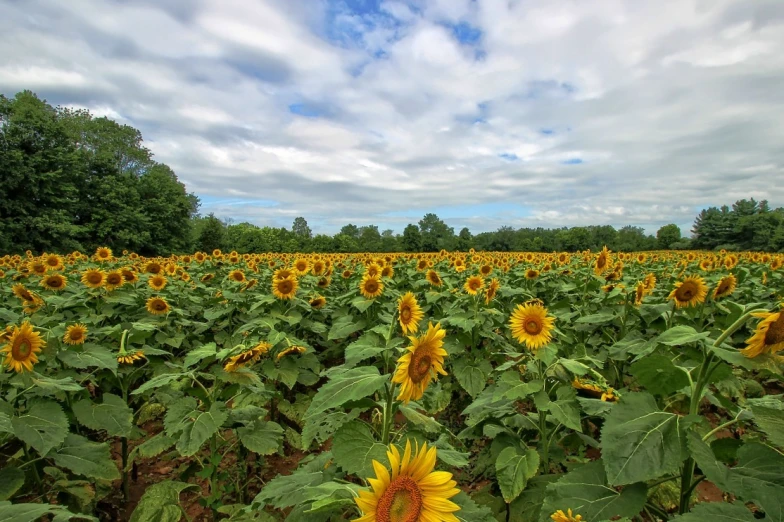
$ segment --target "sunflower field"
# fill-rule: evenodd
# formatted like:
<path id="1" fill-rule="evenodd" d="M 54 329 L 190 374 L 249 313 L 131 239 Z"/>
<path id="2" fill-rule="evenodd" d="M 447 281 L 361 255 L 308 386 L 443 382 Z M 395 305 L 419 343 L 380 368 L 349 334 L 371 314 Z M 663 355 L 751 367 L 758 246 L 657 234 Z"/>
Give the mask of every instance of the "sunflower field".
<path id="1" fill-rule="evenodd" d="M 130 520 L 137 522 L 192 520 L 418 522 L 784 521 L 784 385 L 782 381 L 784 258 L 781 254 L 665 251 L 630 254 L 610 251 L 566 253 L 485 252 L 414 254 L 245 254 L 214 252 L 155 258 L 100 248 L 93 254 L 7 256 L 0 258 L 0 446 L 0 521 Z"/>

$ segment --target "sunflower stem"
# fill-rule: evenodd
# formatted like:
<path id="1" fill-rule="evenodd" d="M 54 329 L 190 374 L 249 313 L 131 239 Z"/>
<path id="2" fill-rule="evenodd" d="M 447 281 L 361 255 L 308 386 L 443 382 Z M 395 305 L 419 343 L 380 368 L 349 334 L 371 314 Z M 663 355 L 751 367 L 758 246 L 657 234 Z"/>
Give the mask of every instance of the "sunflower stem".
<path id="1" fill-rule="evenodd" d="M 42 480 L 37 467 L 35 464 L 35 461 L 40 459 L 31 459 L 29 450 L 27 444 L 22 444 L 25 457 L 25 460 L 27 464 L 33 463 L 32 468 L 34 477 L 40 493 L 44 495 L 44 489 Z"/>
<path id="2" fill-rule="evenodd" d="M 386 405 L 384 410 L 383 421 L 382 442 L 385 446 L 389 446 L 390 433 L 393 419 L 392 412 L 394 404 L 394 393 L 395 385 L 393 382 L 391 386 L 389 384 L 385 385 L 386 395 Z"/>

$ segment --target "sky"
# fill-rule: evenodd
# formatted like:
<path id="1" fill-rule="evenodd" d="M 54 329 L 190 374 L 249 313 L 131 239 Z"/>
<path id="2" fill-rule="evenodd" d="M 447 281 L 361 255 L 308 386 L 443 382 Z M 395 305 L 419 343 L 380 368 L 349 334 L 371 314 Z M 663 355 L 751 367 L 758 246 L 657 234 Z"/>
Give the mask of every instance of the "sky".
<path id="1" fill-rule="evenodd" d="M 516 227 L 599 225 L 640 225 L 653 234 L 662 224 L 677 223 L 687 234 L 699 209 L 751 197 L 784 206 L 784 0 L 97 0 L 0 0 L 0 93 L 8 95 L 29 88 L 54 105 L 76 106 L 140 129 L 156 160 L 170 165 L 187 188 L 202 199 L 201 213 L 264 225 L 289 227 L 296 216 L 305 216 L 314 232 L 334 233 L 347 223 L 374 224 L 397 231 L 433 211 L 457 230 L 490 231 L 505 225 Z"/>

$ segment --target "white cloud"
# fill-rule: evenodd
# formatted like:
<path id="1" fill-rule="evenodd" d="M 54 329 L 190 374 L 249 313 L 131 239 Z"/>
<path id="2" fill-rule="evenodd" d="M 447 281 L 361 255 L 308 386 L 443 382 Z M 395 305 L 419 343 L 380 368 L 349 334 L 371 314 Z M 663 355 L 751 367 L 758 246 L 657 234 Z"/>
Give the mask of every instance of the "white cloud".
<path id="1" fill-rule="evenodd" d="M 769 181 L 784 174 L 784 5 L 779 0 L 664 0 L 656 3 L 621 0 L 527 2 L 450 0 L 385 1 L 378 12 L 349 11 L 342 2 L 292 0 L 153 2 L 27 0 L 0 4 L 0 91 L 8 95 L 28 87 L 55 103 L 87 108 L 138 127 L 157 158 L 173 167 L 187 186 L 205 199 L 205 210 L 242 220 L 288 227 L 293 216 L 306 215 L 315 231 L 333 232 L 348 220 L 402 229 L 412 218 L 433 208 L 465 207 L 464 218 L 447 221 L 479 231 L 501 226 L 642 225 L 650 231 L 671 221 L 688 228 L 699 208 L 753 196 L 784 205 L 784 186 Z M 458 42 L 450 23 L 482 31 L 476 43 Z M 473 210 L 471 205 L 515 204 L 526 211 L 518 214 Z M 246 199 L 250 204 L 225 204 L 226 199 Z M 277 204 L 254 205 L 259 199 Z"/>

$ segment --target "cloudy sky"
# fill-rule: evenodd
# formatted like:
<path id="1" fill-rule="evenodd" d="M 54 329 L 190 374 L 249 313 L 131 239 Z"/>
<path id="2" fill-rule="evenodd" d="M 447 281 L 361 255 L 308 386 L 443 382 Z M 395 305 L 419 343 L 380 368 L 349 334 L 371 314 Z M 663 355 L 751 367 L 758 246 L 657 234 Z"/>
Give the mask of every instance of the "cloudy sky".
<path id="1" fill-rule="evenodd" d="M 83 107 L 139 128 L 156 159 L 172 166 L 189 190 L 201 197 L 203 212 L 264 225 L 289 226 L 296 215 L 306 216 L 314 231 L 332 233 L 348 222 L 400 230 L 432 211 L 458 229 L 466 225 L 474 232 L 497 229 L 500 225 L 549 227 L 586 224 L 639 225 L 653 233 L 661 224 L 676 222 L 687 232 L 698 209 L 754 196 L 784 206 L 784 0 L 0 0 L 0 92 L 9 95 L 28 88 L 55 104 Z"/>

